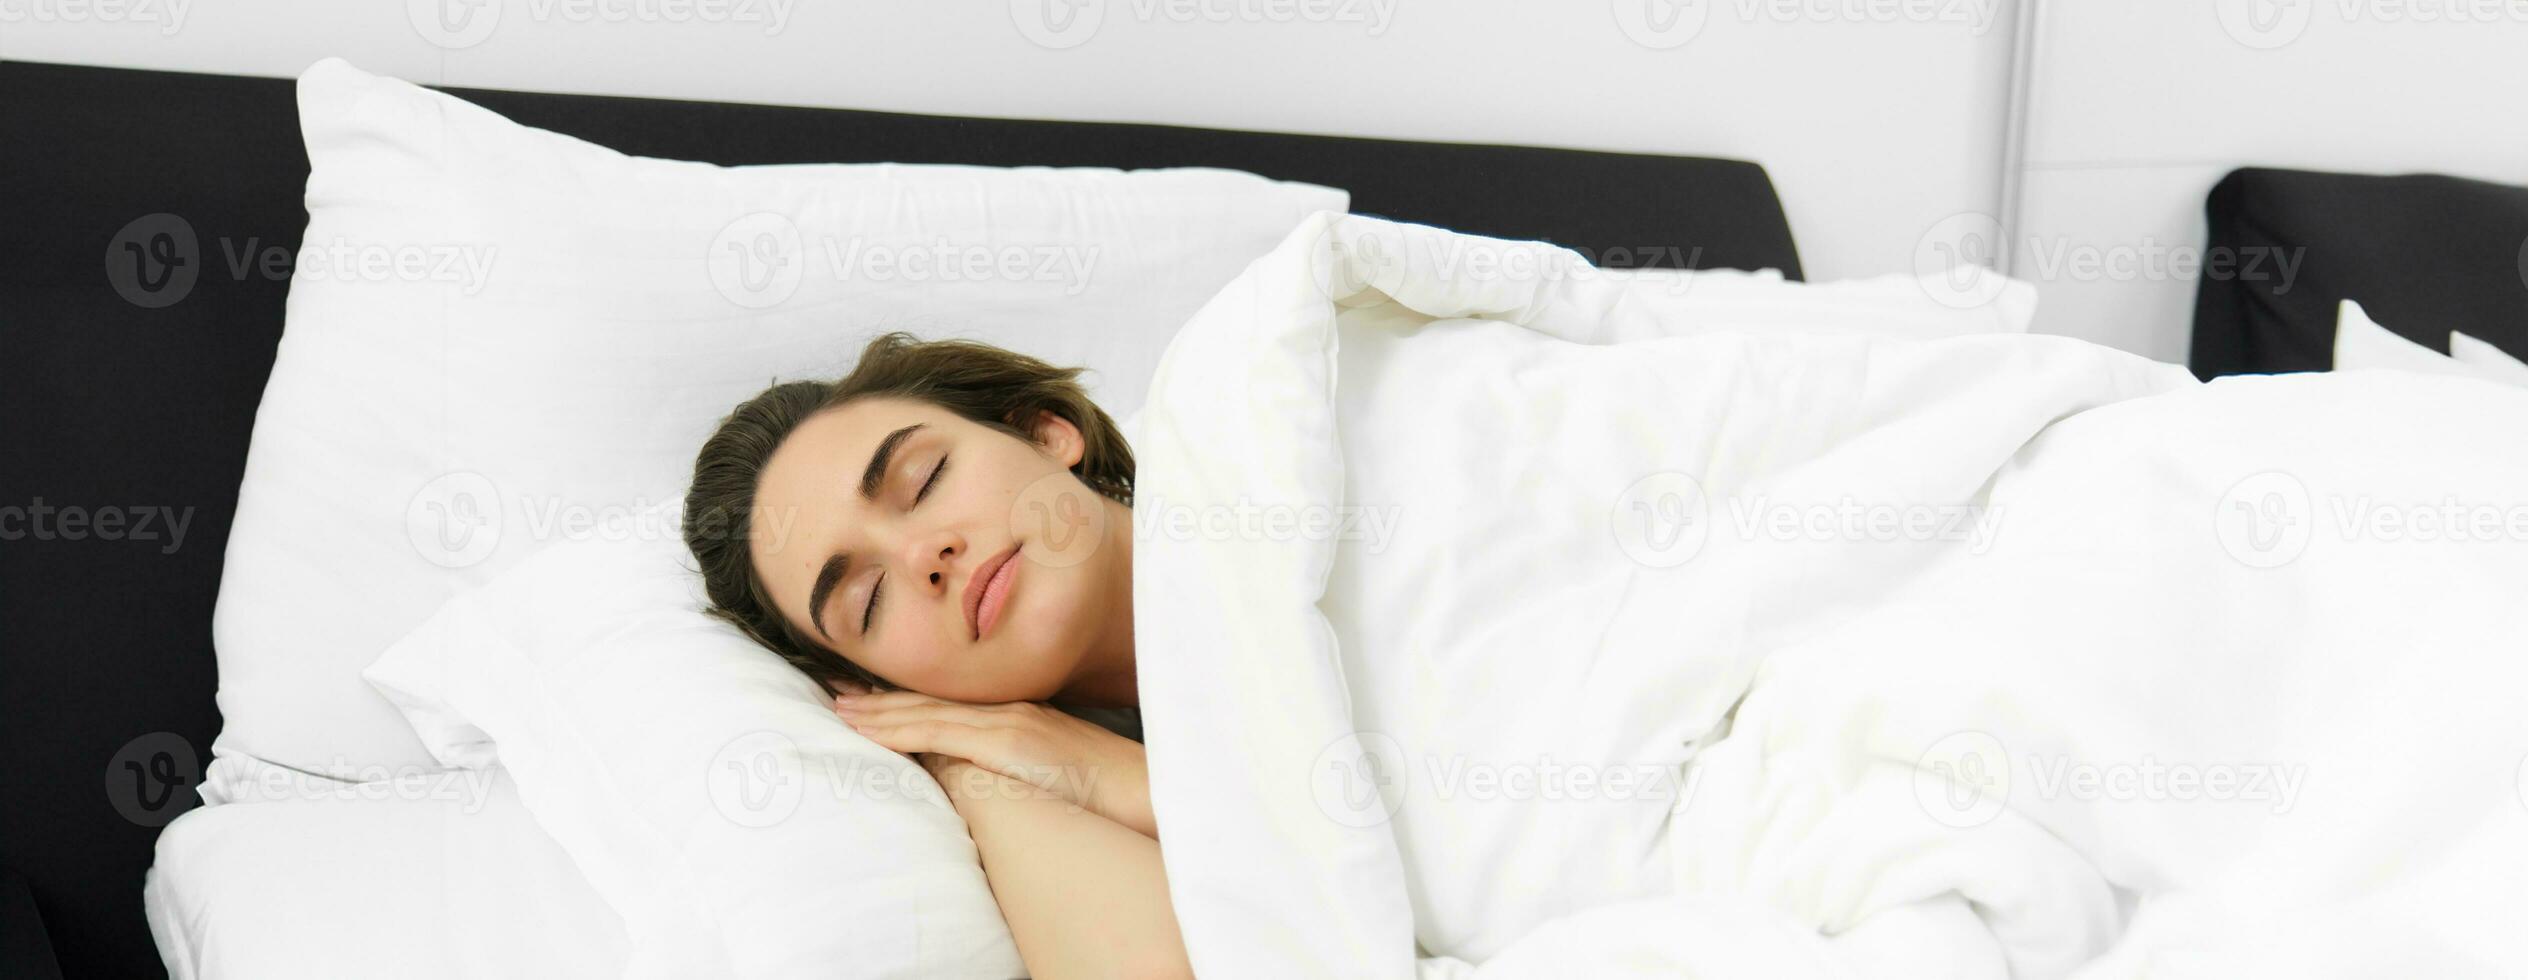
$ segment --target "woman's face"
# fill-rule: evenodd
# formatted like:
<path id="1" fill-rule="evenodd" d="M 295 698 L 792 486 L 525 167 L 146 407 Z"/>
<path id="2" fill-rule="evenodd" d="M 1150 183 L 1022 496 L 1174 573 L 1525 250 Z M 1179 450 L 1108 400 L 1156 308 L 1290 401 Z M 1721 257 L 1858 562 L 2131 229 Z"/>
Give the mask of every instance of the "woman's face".
<path id="1" fill-rule="evenodd" d="M 762 474 L 751 524 L 750 554 L 780 614 L 802 633 L 896 686 L 952 700 L 983 702 L 1049 699 L 1082 673 L 1094 650 L 1112 644 L 1119 616 L 1129 644 L 1129 538 L 1114 538 L 1116 502 L 1095 493 L 1069 471 L 1085 448 L 1077 428 L 1049 412 L 1041 417 L 1032 443 L 965 419 L 939 406 L 911 399 L 867 398 L 818 413 L 801 423 L 774 452 Z"/>

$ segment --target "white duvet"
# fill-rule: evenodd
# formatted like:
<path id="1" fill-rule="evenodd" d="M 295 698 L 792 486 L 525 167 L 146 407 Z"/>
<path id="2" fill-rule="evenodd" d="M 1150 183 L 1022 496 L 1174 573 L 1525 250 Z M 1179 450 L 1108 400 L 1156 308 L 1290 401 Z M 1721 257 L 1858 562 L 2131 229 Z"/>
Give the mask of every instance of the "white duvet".
<path id="1" fill-rule="evenodd" d="M 2473 381 L 2382 373 L 2196 381 L 2182 369 L 2068 339 L 2022 336 L 1883 341 L 1847 332 L 1738 332 L 1694 321 L 1674 274 L 1600 274 L 1555 249 L 1324 214 L 1257 263 L 1182 330 L 1158 368 L 1138 443 L 1135 605 L 1145 729 L 1166 868 L 1187 947 L 1202 976 L 2449 976 L 2528 973 L 2528 392 Z"/>

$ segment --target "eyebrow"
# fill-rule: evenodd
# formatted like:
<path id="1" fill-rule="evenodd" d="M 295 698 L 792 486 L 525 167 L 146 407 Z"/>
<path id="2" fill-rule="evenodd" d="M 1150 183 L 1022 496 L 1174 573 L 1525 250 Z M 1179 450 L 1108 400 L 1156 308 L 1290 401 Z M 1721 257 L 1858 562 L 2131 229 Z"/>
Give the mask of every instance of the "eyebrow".
<path id="1" fill-rule="evenodd" d="M 859 481 L 858 491 L 864 499 L 874 503 L 898 448 L 907 440 L 924 427 L 924 423 L 916 423 L 891 431 L 874 450 Z M 809 598 L 811 622 L 821 636 L 831 641 L 832 636 L 823 622 L 823 612 L 833 590 L 849 568 L 849 556 L 837 552 L 824 562 L 814 583 Z"/>

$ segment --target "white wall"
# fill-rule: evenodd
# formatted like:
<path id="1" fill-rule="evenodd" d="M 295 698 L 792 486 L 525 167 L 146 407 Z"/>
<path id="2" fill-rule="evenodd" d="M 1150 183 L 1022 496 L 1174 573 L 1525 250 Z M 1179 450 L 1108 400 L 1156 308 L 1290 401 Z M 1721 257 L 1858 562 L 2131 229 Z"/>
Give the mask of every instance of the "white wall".
<path id="1" fill-rule="evenodd" d="M 328 54 L 423 83 L 1041 118 L 1158 122 L 1235 128 L 1731 156 L 1763 162 L 1775 178 L 1812 279 L 1842 278 L 1908 268 L 1922 228 L 1953 212 L 1996 210 L 2012 25 L 2004 0 L 1911 0 L 1887 23 L 1853 0 L 1533 0 L 1067 0 L 1097 18 L 1093 30 L 1057 35 L 1042 28 L 1047 0 L 949 0 L 890 3 L 861 0 L 607 0 L 602 4 L 505 0 L 481 41 L 446 49 L 428 38 L 439 0 L 0 0 L 0 58 L 285 76 Z M 700 20 L 606 22 L 597 11 L 712 11 Z M 116 17 L 93 4 L 142 4 Z M 1566 193 L 1622 193 L 1622 188 L 1569 188 Z M 467 0 L 446 0 L 459 22 Z"/>
<path id="2" fill-rule="evenodd" d="M 1718 155 L 1757 160 L 1773 172 L 1812 279 L 1908 270 L 1966 212 L 2012 219 L 2010 271 L 2042 287 L 2038 327 L 2179 361 L 2185 354 L 2195 280 L 2148 263 L 2155 253 L 2201 248 L 2203 194 L 2229 168 L 2250 164 L 2381 172 L 2433 171 L 2528 183 L 2528 5 L 2512 0 L 976 0 L 895 3 L 829 0 L 0 0 L 0 57 L 285 76 L 326 55 L 427 83 L 1042 118 L 1156 122 L 1252 129 Z M 2033 11 L 2022 143 L 2006 149 L 2014 42 L 2022 7 Z M 433 27 L 442 9 L 490 30 L 479 39 Z M 1046 26 L 1046 10 L 1080 10 L 1070 34 Z"/>
<path id="3" fill-rule="evenodd" d="M 2196 283 L 2192 276 L 2146 273 L 2118 279 L 2103 271 L 2109 258 L 2141 259 L 2150 246 L 2204 246 L 2203 198 L 2223 174 L 2245 164 L 2376 173 L 2433 172 L 2528 184 L 2528 4 L 2497 0 L 2038 0 L 2019 227 L 2013 237 L 2011 273 L 2041 285 L 2038 329 L 2097 340 L 2165 360 L 2184 360 Z M 2077 271 L 2084 255 L 2100 262 L 2088 275 Z"/>

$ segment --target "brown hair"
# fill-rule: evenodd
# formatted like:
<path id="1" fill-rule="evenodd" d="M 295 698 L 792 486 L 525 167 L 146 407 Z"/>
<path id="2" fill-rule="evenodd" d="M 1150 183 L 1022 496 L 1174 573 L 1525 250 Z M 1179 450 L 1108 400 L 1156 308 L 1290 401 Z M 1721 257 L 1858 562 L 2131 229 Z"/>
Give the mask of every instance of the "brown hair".
<path id="1" fill-rule="evenodd" d="M 961 340 L 922 341 L 901 331 L 871 339 L 849 374 L 836 381 L 796 381 L 776 384 L 736 407 L 702 445 L 683 507 L 683 536 L 700 567 L 712 613 L 774 651 L 832 693 L 838 680 L 850 679 L 882 689 L 890 685 L 798 631 L 775 607 L 753 565 L 750 542 L 754 503 L 764 467 L 787 435 L 812 415 L 870 397 L 898 397 L 930 403 L 966 419 L 1030 442 L 1040 413 L 1049 412 L 1070 422 L 1082 435 L 1086 448 L 1072 472 L 1093 490 L 1128 505 L 1131 500 L 1135 461 L 1118 425 L 1090 400 L 1077 379 L 1083 368 L 1064 368 L 980 342 Z"/>

